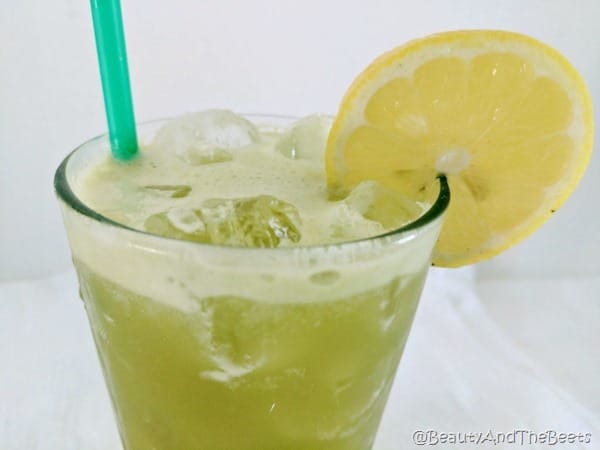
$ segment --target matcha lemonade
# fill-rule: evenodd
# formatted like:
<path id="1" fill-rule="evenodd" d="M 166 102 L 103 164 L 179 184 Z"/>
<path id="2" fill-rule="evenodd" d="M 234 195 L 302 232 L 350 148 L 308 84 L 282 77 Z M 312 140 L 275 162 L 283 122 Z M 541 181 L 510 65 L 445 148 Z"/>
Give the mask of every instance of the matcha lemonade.
<path id="1" fill-rule="evenodd" d="M 468 30 L 444 32 L 408 42 L 380 56 L 355 79 L 342 100 L 333 125 L 326 117 L 312 116 L 296 122 L 274 117 L 243 118 L 225 110 L 190 114 L 171 122 L 145 124 L 138 129 L 141 146 L 139 154 L 128 86 L 127 69 L 118 2 L 99 2 L 93 10 L 110 136 L 89 141 L 66 158 L 57 171 L 55 182 L 84 300 L 126 450 L 370 450 L 406 339 L 429 263 L 453 268 L 491 258 L 534 232 L 565 202 L 585 171 L 593 146 L 592 102 L 583 79 L 561 53 L 528 36 L 501 30 Z"/>
<path id="2" fill-rule="evenodd" d="M 348 192 L 328 192 L 322 156 L 332 120 L 316 115 L 296 121 L 283 118 L 251 117 L 252 121 L 227 111 L 217 110 L 185 115 L 173 121 L 140 126 L 141 153 L 130 163 L 110 159 L 108 141 L 104 136 L 86 143 L 67 158 L 57 173 L 56 186 L 87 312 L 126 450 L 370 450 L 416 308 L 448 198 L 435 192 L 429 202 L 408 201 L 375 181 L 365 181 Z"/>

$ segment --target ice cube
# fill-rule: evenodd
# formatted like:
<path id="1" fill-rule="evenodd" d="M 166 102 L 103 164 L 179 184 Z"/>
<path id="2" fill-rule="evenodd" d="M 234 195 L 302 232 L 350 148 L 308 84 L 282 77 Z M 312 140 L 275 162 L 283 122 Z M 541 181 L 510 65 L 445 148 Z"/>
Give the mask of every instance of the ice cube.
<path id="1" fill-rule="evenodd" d="M 173 151 L 187 163 L 195 165 L 215 163 L 229 161 L 234 157 L 235 151 L 243 148 L 257 141 L 259 136 L 257 128 L 248 120 L 228 110 L 209 110 L 201 112 L 190 113 L 173 120 L 165 125 L 157 132 L 152 145 L 165 151 Z"/>
<path id="2" fill-rule="evenodd" d="M 358 211 L 353 209 L 345 201 L 340 201 L 330 209 L 329 233 L 331 238 L 336 241 L 342 241 L 358 239 L 369 236 L 373 236 L 381 234 L 385 231 L 384 227 L 378 222 L 367 219 Z"/>
<path id="3" fill-rule="evenodd" d="M 188 208 L 176 208 L 169 211 L 166 216 L 170 223 L 176 228 L 184 233 L 191 234 L 197 234 L 206 232 L 206 227 L 200 215 Z"/>
<path id="4" fill-rule="evenodd" d="M 259 319 L 264 318 L 263 309 L 251 300 L 227 296 L 206 298 L 199 300 L 199 314 L 201 318 L 198 329 L 198 336 L 203 350 L 211 362 L 212 367 L 206 368 L 199 373 L 200 377 L 221 383 L 232 383 L 264 365 L 266 361 L 265 334 L 261 328 L 264 324 Z"/>
<path id="5" fill-rule="evenodd" d="M 362 215 L 365 214 L 376 199 L 379 188 L 379 183 L 372 181 L 365 181 L 356 186 L 344 200 L 344 201 L 348 206 Z"/>
<path id="6" fill-rule="evenodd" d="M 215 244 L 252 247 L 278 247 L 282 241 L 298 242 L 301 238 L 300 226 L 301 222 L 297 209 L 292 205 L 274 197 L 265 195 L 255 197 L 238 199 L 211 199 L 204 202 L 200 210 L 211 242 Z"/>
<path id="7" fill-rule="evenodd" d="M 356 186 L 343 201 L 353 210 L 359 213 L 365 218 L 380 223 L 386 229 L 391 229 L 398 228 L 405 224 L 414 220 L 422 214 L 423 209 L 420 203 L 375 181 L 365 181 Z"/>
<path id="8" fill-rule="evenodd" d="M 324 115 L 311 115 L 297 121 L 282 135 L 275 147 L 276 151 L 291 159 L 306 159 L 316 161 L 322 161 L 328 134 L 332 124 L 332 118 Z"/>
<path id="9" fill-rule="evenodd" d="M 144 224 L 144 229 L 150 233 L 182 240 L 207 243 L 209 242 L 209 237 L 206 231 L 206 227 L 202 219 L 200 211 L 187 208 L 175 208 L 168 211 L 157 213 L 147 218 Z"/>
<path id="10" fill-rule="evenodd" d="M 155 214 L 147 218 L 144 225 L 145 230 L 154 234 L 183 240 L 224 245 L 252 247 L 278 247 L 283 241 L 298 242 L 301 238 L 300 226 L 301 222 L 297 209 L 292 205 L 269 195 L 262 195 L 257 197 L 234 199 L 211 199 L 204 201 L 199 208 L 175 208 Z"/>
<path id="11" fill-rule="evenodd" d="M 157 194 L 167 196 L 171 198 L 183 198 L 187 196 L 191 191 L 191 186 L 185 185 L 147 185 L 143 187 Z"/>

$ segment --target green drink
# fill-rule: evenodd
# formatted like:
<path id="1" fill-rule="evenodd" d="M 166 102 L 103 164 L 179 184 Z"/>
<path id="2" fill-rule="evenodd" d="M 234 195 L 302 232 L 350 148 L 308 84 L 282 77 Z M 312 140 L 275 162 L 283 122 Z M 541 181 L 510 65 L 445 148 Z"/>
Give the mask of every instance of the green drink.
<path id="1" fill-rule="evenodd" d="M 294 124 L 283 118 L 254 118 L 258 126 L 224 111 L 193 114 L 166 125 L 158 123 L 141 126 L 142 153 L 135 161 L 124 165 L 107 159 L 108 140 L 100 137 L 83 145 L 61 164 L 55 180 L 84 301 L 126 450 L 287 450 L 370 450 L 414 315 L 448 198 L 444 188 L 430 206 L 396 198 L 381 186 L 369 181 L 333 200 L 327 191 L 321 159 L 329 124 L 327 118 L 311 117 Z"/>

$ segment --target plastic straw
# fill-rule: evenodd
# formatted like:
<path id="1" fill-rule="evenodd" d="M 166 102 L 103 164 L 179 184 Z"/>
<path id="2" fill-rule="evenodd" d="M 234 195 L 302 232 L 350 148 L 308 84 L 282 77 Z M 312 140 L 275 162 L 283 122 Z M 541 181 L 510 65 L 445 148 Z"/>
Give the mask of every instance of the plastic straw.
<path id="1" fill-rule="evenodd" d="M 138 148 L 126 52 L 120 4 L 119 0 L 90 0 L 92 13 L 98 58 L 103 89 L 105 110 L 107 119 L 112 153 L 115 159 L 125 161 L 131 159 L 137 154 Z"/>

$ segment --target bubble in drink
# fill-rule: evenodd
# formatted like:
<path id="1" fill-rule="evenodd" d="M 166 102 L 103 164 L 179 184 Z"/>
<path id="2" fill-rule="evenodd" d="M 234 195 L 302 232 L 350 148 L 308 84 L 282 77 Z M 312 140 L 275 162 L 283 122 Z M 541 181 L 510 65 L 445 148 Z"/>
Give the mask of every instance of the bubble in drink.
<path id="1" fill-rule="evenodd" d="M 290 159 L 307 159 L 315 161 L 322 161 L 325 148 L 324 147 L 332 122 L 331 117 L 322 115 L 311 115 L 299 120 L 290 127 L 281 137 L 275 147 L 278 152 Z"/>
<path id="2" fill-rule="evenodd" d="M 231 161 L 236 151 L 250 145 L 258 140 L 259 134 L 256 126 L 246 119 L 228 110 L 208 110 L 206 111 L 187 114 L 172 121 L 159 130 L 152 145 L 166 151 L 173 151 L 186 162 L 193 165 L 199 165 Z"/>

